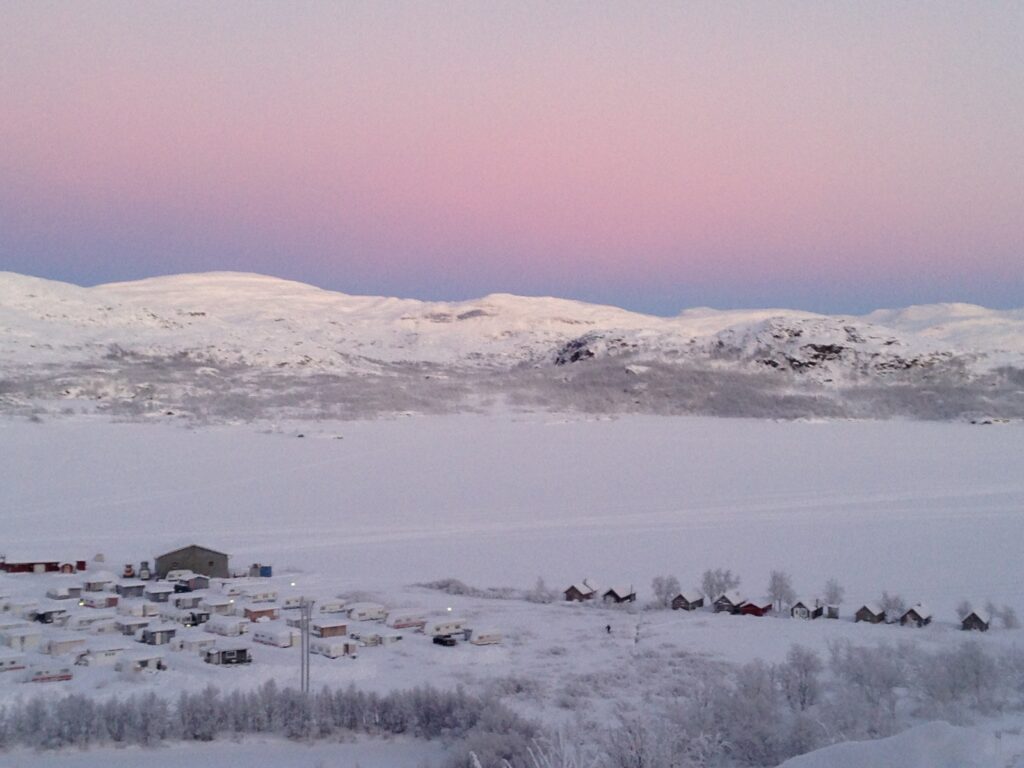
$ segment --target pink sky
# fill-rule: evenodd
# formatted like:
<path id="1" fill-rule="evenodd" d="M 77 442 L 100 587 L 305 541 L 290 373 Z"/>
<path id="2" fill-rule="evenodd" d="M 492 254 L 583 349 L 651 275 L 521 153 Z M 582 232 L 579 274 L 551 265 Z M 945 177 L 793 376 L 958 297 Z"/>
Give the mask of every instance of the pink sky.
<path id="1" fill-rule="evenodd" d="M 243 269 L 302 279 L 339 290 L 449 299 L 500 291 L 576 296 L 671 314 L 688 305 L 776 304 L 842 312 L 923 301 L 968 300 L 995 306 L 1024 305 L 1024 6 L 1010 3 L 810 4 L 546 3 L 50 3 L 33 0 L 0 6 L 0 267 L 84 283 L 185 271 Z"/>

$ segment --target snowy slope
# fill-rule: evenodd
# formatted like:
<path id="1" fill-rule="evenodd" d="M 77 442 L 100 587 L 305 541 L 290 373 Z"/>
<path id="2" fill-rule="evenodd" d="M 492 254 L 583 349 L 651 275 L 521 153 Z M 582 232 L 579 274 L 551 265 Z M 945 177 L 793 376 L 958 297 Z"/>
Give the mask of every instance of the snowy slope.
<path id="1" fill-rule="evenodd" d="M 688 310 L 668 319 L 574 301 L 497 294 L 457 303 L 346 295 L 271 277 L 237 273 L 182 275 L 87 288 L 0 272 L 0 377 L 7 379 L 0 406 L 23 408 L 56 399 L 90 400 L 134 414 L 170 409 L 226 417 L 233 408 L 224 399 L 253 393 L 251 418 L 290 403 L 298 415 L 344 400 L 330 415 L 365 415 L 406 410 L 459 410 L 482 402 L 508 401 L 543 408 L 767 416 L 906 415 L 946 418 L 975 414 L 1016 417 L 1024 414 L 1020 377 L 999 367 L 1024 368 L 1024 310 L 999 312 L 961 304 L 879 311 L 865 317 L 837 317 L 785 310 Z M 957 403 L 946 397 L 923 413 L 901 401 L 871 410 L 836 388 L 886 386 L 891 383 L 958 388 Z M 342 377 L 361 382 L 339 394 L 323 387 Z M 708 400 L 708 393 L 736 389 L 727 402 Z M 370 379 L 376 381 L 371 392 L 356 391 Z M 623 370 L 642 381 L 620 382 Z M 578 391 L 593 401 L 579 405 Z M 696 382 L 694 373 L 714 379 Z"/>

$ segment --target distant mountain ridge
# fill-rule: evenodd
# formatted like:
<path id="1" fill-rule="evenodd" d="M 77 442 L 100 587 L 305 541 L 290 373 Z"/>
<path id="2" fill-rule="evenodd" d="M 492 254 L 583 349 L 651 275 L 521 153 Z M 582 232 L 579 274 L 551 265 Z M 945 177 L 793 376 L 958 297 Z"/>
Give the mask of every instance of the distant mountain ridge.
<path id="1" fill-rule="evenodd" d="M 396 412 L 443 412 L 501 407 L 605 413 L 634 412 L 796 417 L 1021 418 L 1024 411 L 1024 310 L 992 310 L 965 304 L 941 304 L 872 312 L 864 316 L 831 316 L 799 311 L 690 309 L 668 319 L 570 300 L 495 294 L 459 303 L 347 295 L 262 275 L 226 272 L 170 276 L 87 288 L 10 273 L 0 273 L 0 411 L 52 413 L 88 407 L 131 417 L 187 416 L 215 420 L 303 417 L 367 417 Z"/>

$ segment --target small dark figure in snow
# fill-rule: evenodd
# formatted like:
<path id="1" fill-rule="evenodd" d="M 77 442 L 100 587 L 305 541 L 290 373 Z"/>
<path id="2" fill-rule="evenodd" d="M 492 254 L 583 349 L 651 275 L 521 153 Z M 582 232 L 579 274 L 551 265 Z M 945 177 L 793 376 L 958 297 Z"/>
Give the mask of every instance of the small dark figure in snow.
<path id="1" fill-rule="evenodd" d="M 606 632 L 607 634 L 611 634 L 611 625 L 609 624 L 607 625 L 606 626 Z"/>

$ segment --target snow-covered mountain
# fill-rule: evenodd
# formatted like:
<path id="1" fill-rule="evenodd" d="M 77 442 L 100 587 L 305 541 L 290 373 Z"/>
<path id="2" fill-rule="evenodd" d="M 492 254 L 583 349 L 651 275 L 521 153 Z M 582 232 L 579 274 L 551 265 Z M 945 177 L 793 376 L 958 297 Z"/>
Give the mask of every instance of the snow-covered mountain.
<path id="1" fill-rule="evenodd" d="M 669 319 L 574 301 L 497 294 L 457 303 L 346 295 L 271 277 L 237 273 L 181 275 L 87 288 L 10 273 L 0 273 L 0 406 L 8 410 L 73 410 L 87 402 L 113 413 L 248 418 L 283 414 L 361 416 L 407 410 L 426 411 L 486 408 L 502 402 L 515 407 L 606 412 L 689 412 L 765 416 L 820 416 L 1021 417 L 1024 413 L 1024 310 L 999 311 L 953 303 L 877 312 L 864 316 L 828 316 L 796 311 L 691 309 Z"/>

